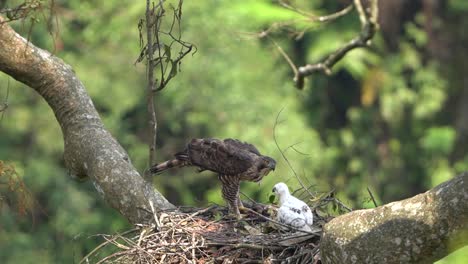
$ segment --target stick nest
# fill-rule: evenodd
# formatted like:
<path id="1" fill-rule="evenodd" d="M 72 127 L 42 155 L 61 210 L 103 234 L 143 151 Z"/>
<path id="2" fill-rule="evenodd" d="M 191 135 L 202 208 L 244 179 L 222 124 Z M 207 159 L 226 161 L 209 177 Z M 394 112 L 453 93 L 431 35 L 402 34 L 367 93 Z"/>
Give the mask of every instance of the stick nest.
<path id="1" fill-rule="evenodd" d="M 80 263 L 321 263 L 318 246 L 322 231 L 322 226 L 332 218 L 331 216 L 321 216 L 314 210 L 314 224 L 312 232 L 307 232 L 286 228 L 272 219 L 272 212 L 276 211 L 271 206 L 258 204 L 248 205 L 247 214 L 240 220 L 223 218 L 219 217 L 226 214 L 226 209 L 218 206 L 213 206 L 203 209 L 181 209 L 177 211 L 155 214 L 155 225 L 139 225 L 135 228 L 121 234 L 109 235 L 101 235 L 105 241 L 88 254 Z"/>

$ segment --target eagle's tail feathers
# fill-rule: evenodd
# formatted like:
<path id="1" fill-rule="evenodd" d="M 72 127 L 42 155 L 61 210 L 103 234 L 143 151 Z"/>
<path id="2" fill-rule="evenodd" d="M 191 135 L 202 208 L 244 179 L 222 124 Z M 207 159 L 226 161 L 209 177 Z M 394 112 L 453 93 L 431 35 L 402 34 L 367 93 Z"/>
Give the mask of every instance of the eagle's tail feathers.
<path id="1" fill-rule="evenodd" d="M 174 155 L 175 156 L 177 160 L 182 161 L 189 161 L 189 156 L 187 152 L 188 151 L 181 151 L 183 152 L 179 152 Z"/>

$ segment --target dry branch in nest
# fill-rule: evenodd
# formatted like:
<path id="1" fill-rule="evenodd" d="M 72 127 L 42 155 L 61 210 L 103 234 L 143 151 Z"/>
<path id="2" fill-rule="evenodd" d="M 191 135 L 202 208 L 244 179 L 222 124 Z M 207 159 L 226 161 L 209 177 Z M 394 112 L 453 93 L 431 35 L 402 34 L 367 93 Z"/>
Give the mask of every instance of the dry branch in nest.
<path id="1" fill-rule="evenodd" d="M 214 206 L 203 209 L 185 208 L 185 212 L 175 211 L 162 212 L 155 217 L 155 225 L 139 225 L 135 228 L 122 234 L 112 235 L 101 235 L 105 241 L 86 256 L 80 263 L 321 263 L 318 245 L 321 237 L 322 227 L 325 223 L 332 219 L 329 215 L 323 216 L 316 211 L 313 232 L 300 231 L 285 227 L 271 219 L 272 206 L 259 204 L 250 204 L 245 201 L 244 205 L 248 207 L 248 214 L 240 221 L 226 218 L 217 219 L 221 215 L 225 215 L 227 211 L 224 207 Z M 322 207 L 336 200 L 331 199 L 328 194 L 315 201 Z M 108 254 L 111 248 L 113 253 Z"/>

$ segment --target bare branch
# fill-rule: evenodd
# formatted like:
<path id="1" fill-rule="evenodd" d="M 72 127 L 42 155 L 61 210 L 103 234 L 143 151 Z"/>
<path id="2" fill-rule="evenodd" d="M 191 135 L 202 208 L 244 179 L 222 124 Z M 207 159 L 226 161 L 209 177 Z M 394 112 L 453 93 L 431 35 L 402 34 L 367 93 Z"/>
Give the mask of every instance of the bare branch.
<path id="1" fill-rule="evenodd" d="M 158 70 L 159 78 L 156 79 L 155 86 L 153 90 L 155 92 L 163 90 L 172 78 L 176 76 L 180 69 L 182 59 L 192 51 L 196 52 L 196 49 L 193 44 L 182 40 L 181 30 L 180 26 L 182 17 L 182 5 L 183 1 L 179 0 L 177 8 L 171 6 L 172 10 L 172 15 L 169 15 L 172 19 L 171 23 L 163 23 L 163 19 L 166 15 L 166 11 L 163 0 L 159 0 L 159 3 L 151 8 L 152 19 L 152 23 L 148 24 L 146 30 L 151 30 L 154 37 L 151 44 L 147 38 L 146 44 L 144 44 L 139 56 L 135 63 L 140 63 L 146 56 L 146 59 L 151 46 L 153 54 L 152 59 L 154 66 L 154 70 Z M 140 35 L 140 43 L 143 44 L 145 42 L 141 33 L 143 27 L 141 21 L 139 25 Z M 173 51 L 178 49 L 177 56 L 173 56 Z M 157 56 L 155 57 L 155 52 Z"/>
<path id="2" fill-rule="evenodd" d="M 313 64 L 308 64 L 298 68 L 298 73 L 294 76 L 294 81 L 297 88 L 303 89 L 304 85 L 304 78 L 316 72 L 322 72 L 328 75 L 331 74 L 331 68 L 347 54 L 351 50 L 362 47 L 367 47 L 370 43 L 370 41 L 373 37 L 378 27 L 377 22 L 378 11 L 377 4 L 377 0 L 369 0 L 370 5 L 369 9 L 364 9 L 360 0 L 355 0 L 354 2 L 360 18 L 362 29 L 359 35 L 335 51 L 326 56 L 324 60 Z"/>
<path id="3" fill-rule="evenodd" d="M 153 44 L 153 27 L 155 24 L 154 8 L 151 8 L 151 0 L 146 0 L 146 20 L 147 42 L 150 43 L 147 47 L 147 78 L 148 82 L 147 91 L 147 105 L 148 123 L 150 132 L 149 147 L 149 159 L 148 165 L 150 166 L 156 162 L 156 150 L 157 128 L 157 122 L 154 103 L 154 92 L 155 88 L 154 71 L 155 67 L 153 57 L 154 52 L 152 42 Z M 151 175 L 148 170 L 145 173 L 145 178 Z M 160 2 L 160 7 L 159 12 L 162 8 L 162 2 Z"/>
<path id="4" fill-rule="evenodd" d="M 371 200 L 372 200 L 375 207 L 378 207 L 378 205 L 374 197 L 374 196 L 369 187 L 367 187 L 367 190 L 370 196 Z"/>
<path id="5" fill-rule="evenodd" d="M 322 22 L 327 22 L 338 18 L 345 15 L 351 11 L 353 9 L 353 5 L 350 5 L 343 9 L 337 12 L 328 15 L 322 16 L 316 16 L 312 14 L 305 12 L 282 1 L 280 1 L 280 4 L 285 8 L 295 12 L 307 18 L 308 21 L 315 22 L 315 21 Z"/>
<path id="6" fill-rule="evenodd" d="M 273 43 L 276 47 L 285 60 L 286 60 L 294 73 L 295 76 L 299 75 L 298 74 L 298 70 L 297 68 L 291 59 L 282 48 L 281 46 L 277 44 L 274 40 L 270 38 Z"/>
<path id="7" fill-rule="evenodd" d="M 147 109 L 150 134 L 149 144 L 149 165 L 156 164 L 156 154 L 157 132 L 158 125 L 155 110 L 155 96 L 157 92 L 163 90 L 168 84 L 171 79 L 176 76 L 180 68 L 182 59 L 193 50 L 193 46 L 189 43 L 182 40 L 180 24 L 182 17 L 182 0 L 180 0 L 177 7 L 170 6 L 173 12 L 168 15 L 164 4 L 165 0 L 158 0 L 157 5 L 150 0 L 146 0 L 146 13 L 145 20 L 140 20 L 138 27 L 140 35 L 140 45 L 142 48 L 139 56 L 135 63 L 142 62 L 146 57 L 147 65 L 147 76 L 148 82 L 146 94 L 147 94 Z M 144 26 L 146 31 L 146 43 L 142 33 Z M 175 49 L 179 49 L 177 57 L 173 55 Z M 147 170 L 144 175 L 147 177 L 151 174 Z"/>
<path id="8" fill-rule="evenodd" d="M 34 16 L 35 12 L 40 12 L 49 7 L 44 6 L 43 1 L 37 0 L 28 0 L 30 1 L 25 1 L 15 7 L 11 8 L 5 8 L 1 7 L 0 14 L 4 15 L 9 19 L 4 19 L 1 23 L 6 23 L 30 17 L 32 22 L 36 20 Z M 49 9 L 54 5 L 54 1 L 51 1 Z M 5 5 L 6 3 L 1 4 Z"/>
<path id="9" fill-rule="evenodd" d="M 269 37 L 271 33 L 281 29 L 285 29 L 291 33 L 296 39 L 300 39 L 305 33 L 316 26 L 312 22 L 329 22 L 334 20 L 349 13 L 353 9 L 353 5 L 349 5 L 349 6 L 337 12 L 328 15 L 320 16 L 315 15 L 304 11 L 290 5 L 280 0 L 280 5 L 302 16 L 302 18 L 294 19 L 278 22 L 273 23 L 266 29 L 260 32 L 253 33 L 249 32 L 238 32 L 244 35 L 248 35 L 254 38 L 262 38 Z M 274 42 L 275 45 L 279 50 L 281 54 L 288 62 L 291 66 L 292 61 L 289 58 L 284 52 L 281 47 L 270 38 L 270 40 Z M 310 24 L 301 30 L 298 30 L 293 27 L 299 23 Z M 293 71 L 298 67 L 294 66 L 296 65 L 292 66 Z"/>

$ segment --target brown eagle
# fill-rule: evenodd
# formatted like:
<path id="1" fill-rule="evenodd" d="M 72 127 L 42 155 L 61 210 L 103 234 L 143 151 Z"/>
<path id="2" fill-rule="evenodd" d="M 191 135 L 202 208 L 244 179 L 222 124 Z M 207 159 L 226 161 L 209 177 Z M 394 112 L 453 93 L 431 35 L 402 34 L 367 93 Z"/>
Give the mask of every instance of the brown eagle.
<path id="1" fill-rule="evenodd" d="M 276 161 L 270 157 L 261 155 L 254 145 L 234 139 L 226 139 L 222 140 L 209 138 L 204 139 L 193 139 L 189 142 L 184 150 L 175 154 L 175 159 L 169 160 L 151 167 L 150 171 L 153 173 L 159 173 L 173 167 L 196 166 L 200 168 L 200 171 L 209 170 L 218 173 L 218 178 L 222 184 L 222 195 L 226 202 L 229 208 L 229 212 L 235 214 L 239 219 L 240 215 L 239 208 L 243 208 L 239 195 L 240 181 L 249 181 L 258 182 L 271 171 L 275 169 Z"/>

